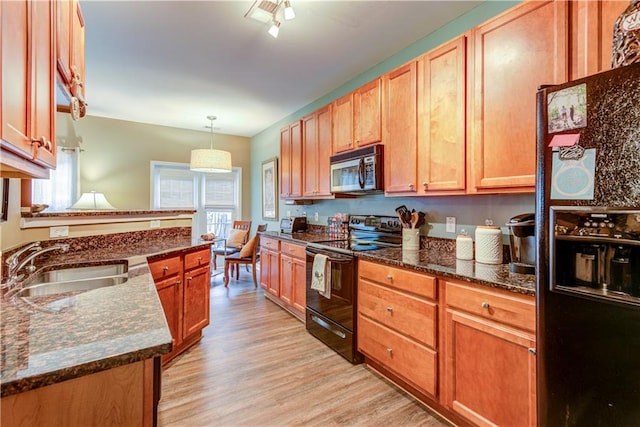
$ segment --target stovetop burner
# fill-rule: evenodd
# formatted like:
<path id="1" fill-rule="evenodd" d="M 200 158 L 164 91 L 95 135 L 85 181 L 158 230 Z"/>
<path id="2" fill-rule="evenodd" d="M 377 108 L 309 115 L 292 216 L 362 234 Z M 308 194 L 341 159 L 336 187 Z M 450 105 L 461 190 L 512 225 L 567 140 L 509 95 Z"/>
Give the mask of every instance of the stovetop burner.
<path id="1" fill-rule="evenodd" d="M 387 247 L 401 247 L 401 226 L 397 217 L 386 216 L 364 215 L 352 215 L 349 220 L 349 240 L 336 240 L 310 243 L 308 246 L 346 253 L 351 253 L 355 251 L 362 251 L 379 249 Z"/>

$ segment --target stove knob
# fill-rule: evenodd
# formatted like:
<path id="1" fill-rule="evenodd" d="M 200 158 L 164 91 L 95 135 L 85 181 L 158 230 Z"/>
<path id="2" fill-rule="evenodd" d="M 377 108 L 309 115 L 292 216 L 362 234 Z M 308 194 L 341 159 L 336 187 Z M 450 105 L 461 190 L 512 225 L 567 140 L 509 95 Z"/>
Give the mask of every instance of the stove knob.
<path id="1" fill-rule="evenodd" d="M 607 227 L 610 228 L 614 228 L 615 224 L 614 226 L 614 223 L 610 222 L 608 224 L 607 222 Z"/>
<path id="2" fill-rule="evenodd" d="M 602 228 L 606 227 L 606 223 L 605 222 L 601 222 L 597 225 L 601 228 Z"/>
<path id="3" fill-rule="evenodd" d="M 590 227 L 591 225 L 592 224 L 588 221 L 585 221 L 584 226 L 586 227 Z"/>
<path id="4" fill-rule="evenodd" d="M 400 227 L 398 226 L 400 225 L 398 220 L 394 221 L 393 222 L 393 226 L 396 228 Z"/>

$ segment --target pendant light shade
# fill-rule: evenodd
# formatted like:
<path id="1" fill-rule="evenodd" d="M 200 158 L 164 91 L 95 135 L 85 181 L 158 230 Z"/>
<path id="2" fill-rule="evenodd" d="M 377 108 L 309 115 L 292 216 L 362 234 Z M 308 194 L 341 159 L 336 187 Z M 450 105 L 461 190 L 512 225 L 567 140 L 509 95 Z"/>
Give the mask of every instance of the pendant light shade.
<path id="1" fill-rule="evenodd" d="M 191 151 L 190 164 L 190 171 L 212 173 L 231 172 L 232 170 L 232 162 L 230 152 L 213 149 L 213 122 L 217 118 L 214 116 L 206 116 L 211 122 L 211 149 L 195 149 Z"/>

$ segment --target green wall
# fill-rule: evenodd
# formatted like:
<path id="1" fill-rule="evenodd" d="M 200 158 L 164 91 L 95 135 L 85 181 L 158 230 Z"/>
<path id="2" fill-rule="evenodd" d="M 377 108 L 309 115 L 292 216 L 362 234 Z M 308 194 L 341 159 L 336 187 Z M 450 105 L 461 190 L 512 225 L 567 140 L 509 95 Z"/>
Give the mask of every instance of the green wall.
<path id="1" fill-rule="evenodd" d="M 326 224 L 327 218 L 337 212 L 392 215 L 396 206 L 404 204 L 411 209 L 428 212 L 429 226 L 428 232 L 430 236 L 454 238 L 456 233 L 446 233 L 444 225 L 447 216 L 454 216 L 457 220 L 457 231 L 463 228 L 473 234 L 476 225 L 483 224 L 486 218 L 491 218 L 496 225 L 503 225 L 510 217 L 520 213 L 535 212 L 534 195 L 486 195 L 435 197 L 388 198 L 381 195 L 372 195 L 351 199 L 318 201 L 311 205 L 296 206 L 286 205 L 280 200 L 279 217 L 286 216 L 289 211 L 293 216 L 306 211 L 310 223 L 315 223 L 314 216 L 317 211 L 319 218 L 317 223 Z M 350 81 L 269 127 L 251 139 L 251 170 L 256 171 L 260 170 L 262 161 L 272 157 L 279 157 L 279 132 L 280 128 L 323 106 L 412 59 L 436 47 L 498 14 L 520 3 L 520 1 L 486 1 L 470 11 L 450 22 Z M 261 175 L 255 172 L 251 175 L 252 201 L 252 220 L 257 223 L 264 223 L 261 211 Z M 269 230 L 278 230 L 278 222 L 269 222 Z"/>

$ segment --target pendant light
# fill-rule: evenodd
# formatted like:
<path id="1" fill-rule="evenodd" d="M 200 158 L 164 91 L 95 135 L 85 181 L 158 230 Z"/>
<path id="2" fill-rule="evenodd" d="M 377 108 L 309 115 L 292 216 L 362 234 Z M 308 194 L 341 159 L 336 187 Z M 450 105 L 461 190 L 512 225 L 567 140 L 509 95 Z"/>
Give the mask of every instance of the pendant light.
<path id="1" fill-rule="evenodd" d="M 213 149 L 213 138 L 214 128 L 213 123 L 218 117 L 211 115 L 206 117 L 211 121 L 211 149 L 195 149 L 191 151 L 190 166 L 190 171 L 212 173 L 231 172 L 232 170 L 231 152 Z"/>

